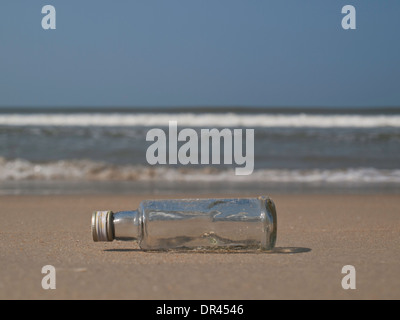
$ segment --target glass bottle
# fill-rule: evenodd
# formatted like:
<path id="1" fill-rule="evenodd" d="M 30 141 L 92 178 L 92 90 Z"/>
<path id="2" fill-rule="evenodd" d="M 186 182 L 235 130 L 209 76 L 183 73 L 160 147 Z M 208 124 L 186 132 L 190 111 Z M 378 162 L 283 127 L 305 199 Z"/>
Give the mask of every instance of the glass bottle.
<path id="1" fill-rule="evenodd" d="M 94 241 L 133 240 L 138 241 L 140 248 L 144 250 L 177 249 L 251 249 L 270 250 L 275 246 L 277 230 L 277 221 L 275 205 L 269 197 L 262 196 L 255 198 L 221 199 L 192 199 L 170 200 L 146 200 L 141 202 L 137 210 L 116 212 L 108 211 L 95 211 L 92 215 L 92 235 Z"/>

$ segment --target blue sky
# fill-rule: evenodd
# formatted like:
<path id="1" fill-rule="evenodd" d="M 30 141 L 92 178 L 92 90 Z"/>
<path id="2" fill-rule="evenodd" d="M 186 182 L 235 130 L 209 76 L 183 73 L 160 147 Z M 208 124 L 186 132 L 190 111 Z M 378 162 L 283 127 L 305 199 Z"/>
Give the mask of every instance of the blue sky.
<path id="1" fill-rule="evenodd" d="M 0 106 L 43 106 L 47 107 L 70 106 L 298 106 L 360 107 L 400 105 L 400 2 L 396 0 L 348 0 L 344 1 L 298 0 L 140 0 L 97 1 L 55 0 L 2 0 L 0 4 Z M 44 31 L 41 26 L 41 7 L 51 3 L 56 9 L 57 29 Z M 354 5 L 357 11 L 357 30 L 342 30 L 342 7 L 348 4 Z"/>

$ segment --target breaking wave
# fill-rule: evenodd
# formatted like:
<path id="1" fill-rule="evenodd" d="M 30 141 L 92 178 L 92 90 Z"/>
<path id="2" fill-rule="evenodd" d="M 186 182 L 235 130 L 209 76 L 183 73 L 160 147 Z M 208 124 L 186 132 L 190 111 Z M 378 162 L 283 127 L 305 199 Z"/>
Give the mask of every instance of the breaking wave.
<path id="1" fill-rule="evenodd" d="M 150 113 L 126 114 L 122 113 L 106 114 L 99 113 L 57 114 L 52 114 L 0 114 L 0 125 L 7 126 L 114 126 L 147 126 L 151 127 L 160 126 L 168 126 L 168 121 L 177 121 L 179 126 L 200 127 L 287 127 L 340 128 L 346 127 L 361 128 L 390 127 L 400 127 L 400 115 L 327 115 L 305 114 L 246 114 L 224 113 L 217 114 L 211 113 L 206 114 L 186 113 L 167 114 L 159 113 L 152 114 Z"/>
<path id="2" fill-rule="evenodd" d="M 194 182 L 198 181 L 213 182 L 229 182 L 302 183 L 319 183 L 338 184 L 345 183 L 364 184 L 387 183 L 400 184 L 400 169 L 392 170 L 369 168 L 323 169 L 265 169 L 255 170 L 250 176 L 236 176 L 233 169 L 221 169 L 213 167 L 199 167 L 195 168 L 183 167 L 176 168 L 164 166 L 155 167 L 138 165 L 116 165 L 88 160 L 66 160 L 43 163 L 34 163 L 23 159 L 7 160 L 0 157 L 0 181 L 46 180 L 63 181 L 155 181 L 182 182 L 187 181 Z"/>

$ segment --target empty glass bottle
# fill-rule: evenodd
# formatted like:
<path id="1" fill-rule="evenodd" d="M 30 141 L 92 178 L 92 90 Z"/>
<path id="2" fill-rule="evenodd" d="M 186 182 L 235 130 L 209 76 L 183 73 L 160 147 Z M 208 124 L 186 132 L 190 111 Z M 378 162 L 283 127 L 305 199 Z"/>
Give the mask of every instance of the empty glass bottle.
<path id="1" fill-rule="evenodd" d="M 235 199 L 193 199 L 171 200 L 148 200 L 141 202 L 138 209 L 133 211 L 123 211 L 114 213 L 110 211 L 94 211 L 92 217 L 92 235 L 94 241 L 131 240 L 137 240 L 141 249 L 148 250 L 171 249 L 254 249 L 269 250 L 273 248 L 275 244 L 277 231 L 277 220 L 275 206 L 272 200 L 266 196 L 257 198 Z"/>

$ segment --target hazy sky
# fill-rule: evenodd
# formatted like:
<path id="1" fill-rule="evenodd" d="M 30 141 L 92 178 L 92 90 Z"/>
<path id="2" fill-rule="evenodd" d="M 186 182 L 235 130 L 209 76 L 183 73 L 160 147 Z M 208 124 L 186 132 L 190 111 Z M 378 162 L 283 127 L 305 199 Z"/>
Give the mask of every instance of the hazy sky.
<path id="1" fill-rule="evenodd" d="M 127 0 L 107 1 L 45 0 L 0 0 L 0 106 L 249 106 L 400 106 L 400 0 L 360 0 L 332 1 L 310 0 Z M 342 7 L 348 4 L 354 5 L 357 11 L 357 30 L 342 30 Z M 56 30 L 42 30 L 42 7 L 48 3 L 56 8 Z"/>

